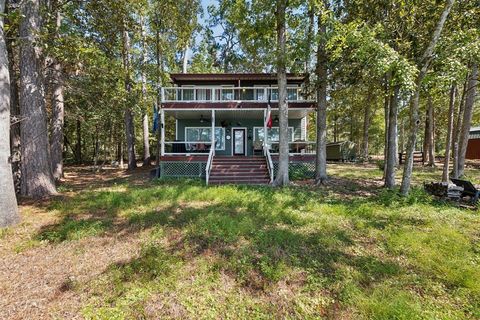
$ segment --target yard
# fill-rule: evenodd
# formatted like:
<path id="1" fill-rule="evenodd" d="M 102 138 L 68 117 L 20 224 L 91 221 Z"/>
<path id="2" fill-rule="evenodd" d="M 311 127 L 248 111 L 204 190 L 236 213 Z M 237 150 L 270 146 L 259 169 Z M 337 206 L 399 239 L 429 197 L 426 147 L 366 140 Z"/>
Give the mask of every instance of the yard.
<path id="1" fill-rule="evenodd" d="M 330 164 L 329 173 L 333 178 L 328 187 L 316 188 L 305 182 L 286 189 L 244 186 L 205 187 L 200 181 L 148 181 L 148 171 L 128 175 L 112 168 L 96 175 L 87 167 L 68 168 L 60 196 L 50 202 L 36 203 L 24 201 L 21 205 L 22 224 L 0 232 L 0 319 L 84 318 L 89 319 L 240 319 L 244 318 L 267 319 L 289 318 L 306 319 L 480 319 L 480 214 L 432 199 L 419 188 L 423 181 L 438 180 L 442 172 L 438 169 L 416 169 L 415 182 L 417 186 L 406 200 L 381 188 L 381 171 L 373 165 Z M 476 183 L 480 183 L 480 169 L 469 169 L 466 175 Z"/>

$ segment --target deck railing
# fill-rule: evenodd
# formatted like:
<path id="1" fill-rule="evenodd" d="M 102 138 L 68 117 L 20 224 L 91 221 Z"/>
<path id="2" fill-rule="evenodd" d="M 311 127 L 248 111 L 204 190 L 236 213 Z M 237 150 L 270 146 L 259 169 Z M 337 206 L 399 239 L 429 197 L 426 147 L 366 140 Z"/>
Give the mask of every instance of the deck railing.
<path id="1" fill-rule="evenodd" d="M 289 153 L 291 154 L 298 155 L 302 155 L 306 154 L 308 155 L 312 155 L 316 154 L 316 142 L 308 141 L 297 141 L 293 142 L 289 142 Z M 279 142 L 270 142 L 270 146 L 271 154 L 277 155 L 279 152 Z"/>
<path id="2" fill-rule="evenodd" d="M 213 162 L 214 152 L 215 149 L 213 148 L 211 148 L 208 159 L 206 167 L 206 183 L 208 186 L 209 182 L 209 179 Z"/>
<path id="3" fill-rule="evenodd" d="M 164 87 L 161 89 L 162 101 L 167 103 L 170 102 L 225 102 L 232 101 L 265 102 L 269 100 L 273 102 L 278 101 L 278 87 L 229 87 L 225 86 L 207 87 L 193 86 L 191 87 Z M 304 93 L 302 87 L 287 87 L 287 98 L 289 102 L 298 102 L 309 101 L 304 97 Z"/>
<path id="4" fill-rule="evenodd" d="M 263 147 L 265 158 L 266 158 L 267 166 L 270 178 L 270 183 L 273 183 L 274 177 L 274 167 L 273 163 L 269 149 L 265 143 L 264 143 Z"/>
<path id="5" fill-rule="evenodd" d="M 201 155 L 201 154 L 205 155 L 209 153 L 213 144 L 211 141 L 206 142 L 200 141 L 164 141 L 165 149 L 164 155 L 179 155 L 192 154 Z"/>

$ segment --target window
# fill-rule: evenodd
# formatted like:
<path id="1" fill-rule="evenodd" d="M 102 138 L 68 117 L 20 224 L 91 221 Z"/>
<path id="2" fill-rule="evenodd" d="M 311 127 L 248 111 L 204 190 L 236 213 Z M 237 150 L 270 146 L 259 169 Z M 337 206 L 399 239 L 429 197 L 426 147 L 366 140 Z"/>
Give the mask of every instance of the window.
<path id="1" fill-rule="evenodd" d="M 273 101 L 277 101 L 278 99 L 278 88 L 271 88 L 270 91 L 270 99 Z"/>
<path id="2" fill-rule="evenodd" d="M 274 127 L 270 128 L 267 128 L 268 136 L 268 141 L 271 142 L 278 142 L 279 140 L 279 127 Z M 254 130 L 254 141 L 263 141 L 264 137 L 264 128 L 262 127 L 255 127 Z M 291 142 L 293 141 L 294 133 L 293 127 L 289 127 L 288 129 L 289 141 Z"/>
<path id="3" fill-rule="evenodd" d="M 184 86 L 186 87 L 181 87 L 181 100 L 187 101 L 191 101 L 194 100 L 194 91 L 193 87 L 187 86 L 189 87 Z"/>
<path id="4" fill-rule="evenodd" d="M 185 133 L 186 141 L 193 142 L 211 142 L 211 127 L 185 127 Z M 215 150 L 225 150 L 225 128 L 219 127 L 215 127 Z"/>
<path id="5" fill-rule="evenodd" d="M 289 101 L 293 101 L 298 100 L 298 88 L 296 87 L 288 87 L 287 90 L 287 98 Z"/>
<path id="6" fill-rule="evenodd" d="M 222 86 L 221 95 L 221 100 L 224 101 L 229 101 L 234 100 L 234 93 L 233 86 Z"/>
<path id="7" fill-rule="evenodd" d="M 253 90 L 255 90 L 254 95 L 255 95 L 254 100 L 259 101 L 264 101 L 268 100 L 265 96 L 265 90 L 264 86 L 254 86 L 256 87 L 260 87 Z"/>

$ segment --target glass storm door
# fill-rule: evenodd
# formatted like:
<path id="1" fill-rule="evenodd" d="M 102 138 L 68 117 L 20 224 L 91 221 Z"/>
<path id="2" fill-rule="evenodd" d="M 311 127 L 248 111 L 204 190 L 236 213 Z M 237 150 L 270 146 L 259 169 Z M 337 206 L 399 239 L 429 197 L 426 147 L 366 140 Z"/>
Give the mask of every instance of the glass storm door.
<path id="1" fill-rule="evenodd" d="M 233 133 L 234 155 L 245 155 L 245 129 L 233 129 Z"/>

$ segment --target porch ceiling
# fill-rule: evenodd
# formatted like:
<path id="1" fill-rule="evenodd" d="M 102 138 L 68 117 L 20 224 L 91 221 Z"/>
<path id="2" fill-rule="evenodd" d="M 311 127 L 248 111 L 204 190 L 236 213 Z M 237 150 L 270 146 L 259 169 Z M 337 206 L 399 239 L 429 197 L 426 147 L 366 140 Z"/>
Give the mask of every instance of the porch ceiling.
<path id="1" fill-rule="evenodd" d="M 235 110 L 216 110 L 215 115 L 216 119 L 263 119 L 264 115 L 264 110 L 257 110 L 237 109 Z M 211 115 L 211 110 L 172 110 L 164 109 L 166 115 L 170 115 L 177 119 L 200 119 L 201 115 L 204 118 L 209 119 Z M 311 109 L 289 109 L 289 119 L 301 119 L 311 113 L 315 111 Z M 278 115 L 278 109 L 272 109 L 272 116 Z"/>

